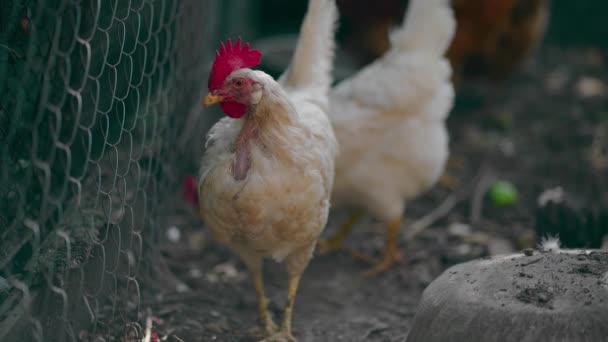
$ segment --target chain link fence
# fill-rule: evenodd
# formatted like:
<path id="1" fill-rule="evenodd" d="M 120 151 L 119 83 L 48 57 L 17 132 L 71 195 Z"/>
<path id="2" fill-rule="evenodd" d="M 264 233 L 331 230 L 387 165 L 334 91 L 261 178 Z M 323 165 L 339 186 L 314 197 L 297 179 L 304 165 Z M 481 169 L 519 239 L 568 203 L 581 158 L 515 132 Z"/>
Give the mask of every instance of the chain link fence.
<path id="1" fill-rule="evenodd" d="M 196 161 L 187 147 L 196 127 L 202 127 L 198 109 L 215 40 L 213 14 L 218 10 L 216 1 L 206 0 L 1 0 L 0 8 L 0 341 L 61 341 L 142 339 L 142 287 L 150 272 L 159 231 L 158 222 L 168 194 L 178 187 L 185 170 L 192 169 Z"/>

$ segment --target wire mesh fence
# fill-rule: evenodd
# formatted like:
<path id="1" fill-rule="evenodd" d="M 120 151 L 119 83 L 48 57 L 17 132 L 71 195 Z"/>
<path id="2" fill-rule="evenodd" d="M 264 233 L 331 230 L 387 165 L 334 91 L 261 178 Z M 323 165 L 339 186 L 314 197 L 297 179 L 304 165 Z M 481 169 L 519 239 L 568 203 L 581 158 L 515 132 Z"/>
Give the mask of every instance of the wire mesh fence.
<path id="1" fill-rule="evenodd" d="M 166 193 L 175 187 L 188 164 L 176 162 L 186 151 L 187 139 L 182 133 L 197 122 L 197 112 L 192 110 L 200 97 L 210 50 L 207 41 L 214 29 L 210 14 L 216 10 L 216 1 L 188 0 L 1 0 L 0 5 L 0 178 L 0 341 L 63 341 L 92 340 L 98 336 L 111 341 L 117 336 L 142 336 L 138 324 L 143 314 L 141 289 L 154 254 L 158 231 L 158 220 Z"/>

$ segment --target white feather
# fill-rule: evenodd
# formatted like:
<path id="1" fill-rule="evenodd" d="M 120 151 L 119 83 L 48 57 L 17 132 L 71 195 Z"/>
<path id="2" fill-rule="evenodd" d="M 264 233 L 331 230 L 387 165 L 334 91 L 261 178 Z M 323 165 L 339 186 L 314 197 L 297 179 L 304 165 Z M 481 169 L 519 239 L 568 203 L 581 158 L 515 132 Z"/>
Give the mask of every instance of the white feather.
<path id="1" fill-rule="evenodd" d="M 454 34 L 456 23 L 450 4 L 450 0 L 413 0 L 410 3 L 405 20 L 405 24 L 401 27 L 394 30 L 390 36 L 391 48 L 393 52 L 414 52 L 418 54 L 424 54 L 430 57 L 441 57 L 448 48 L 450 44 Z"/>
<path id="2" fill-rule="evenodd" d="M 538 246 L 539 250 L 546 252 L 559 252 L 561 247 L 561 244 L 558 236 L 546 236 L 541 239 L 541 242 Z"/>
<path id="3" fill-rule="evenodd" d="M 301 27 L 299 39 L 289 67 L 279 79 L 279 84 L 286 89 L 292 88 L 307 89 L 307 94 L 315 96 L 326 109 L 327 103 L 327 94 L 332 82 L 333 59 L 335 47 L 334 35 L 337 17 L 337 8 L 334 0 L 310 0 L 307 13 Z"/>

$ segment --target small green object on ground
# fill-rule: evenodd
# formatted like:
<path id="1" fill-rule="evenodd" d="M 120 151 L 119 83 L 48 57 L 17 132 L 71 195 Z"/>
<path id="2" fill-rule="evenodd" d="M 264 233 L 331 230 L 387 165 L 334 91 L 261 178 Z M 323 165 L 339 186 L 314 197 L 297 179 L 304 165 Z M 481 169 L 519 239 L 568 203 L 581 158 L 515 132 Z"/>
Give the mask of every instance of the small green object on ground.
<path id="1" fill-rule="evenodd" d="M 507 181 L 498 181 L 490 186 L 488 194 L 493 204 L 498 207 L 510 206 L 516 203 L 518 198 L 517 190 L 513 184 Z"/>

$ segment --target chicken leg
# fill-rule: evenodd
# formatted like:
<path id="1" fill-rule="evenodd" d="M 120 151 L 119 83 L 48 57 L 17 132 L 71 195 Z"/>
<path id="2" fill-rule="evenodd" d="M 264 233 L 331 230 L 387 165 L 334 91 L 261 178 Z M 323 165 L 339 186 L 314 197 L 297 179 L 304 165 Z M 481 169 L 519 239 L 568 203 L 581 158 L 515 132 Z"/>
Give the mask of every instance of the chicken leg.
<path id="1" fill-rule="evenodd" d="M 465 163 L 463 158 L 458 156 L 450 156 L 447 162 L 446 169 L 443 174 L 438 181 L 438 183 L 449 189 L 454 190 L 458 188 L 461 184 L 460 180 L 449 173 L 449 169 L 459 169 L 459 170 L 463 168 Z"/>
<path id="2" fill-rule="evenodd" d="M 258 299 L 259 319 L 265 334 L 267 335 L 271 335 L 275 333 L 279 330 L 277 326 L 272 319 L 268 310 L 268 300 L 265 295 L 264 290 L 261 259 L 259 261 L 251 263 L 249 267 L 252 274 L 253 282 L 256 292 Z"/>
<path id="3" fill-rule="evenodd" d="M 295 299 L 302 273 L 306 268 L 314 250 L 314 243 L 311 245 L 296 251 L 287 257 L 286 261 L 288 277 L 288 283 L 287 302 L 284 311 L 283 321 L 279 331 L 263 340 L 262 342 L 295 342 L 297 341 L 292 334 L 292 316 Z"/>
<path id="4" fill-rule="evenodd" d="M 349 251 L 353 258 L 364 261 L 369 263 L 376 264 L 373 268 L 365 272 L 363 276 L 372 276 L 384 272 L 394 265 L 400 258 L 399 252 L 397 248 L 397 240 L 401 225 L 401 216 L 388 224 L 387 231 L 387 239 L 384 254 L 382 260 L 378 261 L 375 258 L 353 250 Z M 363 215 L 363 210 L 355 210 L 350 216 L 346 222 L 339 228 L 337 232 L 326 240 L 319 241 L 318 246 L 319 254 L 325 254 L 343 248 L 343 240 L 348 234 Z"/>
<path id="5" fill-rule="evenodd" d="M 399 233 L 401 226 L 402 219 L 400 217 L 388 223 L 387 232 L 387 238 L 383 258 L 373 267 L 367 271 L 362 274 L 366 277 L 373 276 L 383 272 L 391 268 L 400 259 L 400 255 L 397 246 L 397 241 Z"/>
<path id="6" fill-rule="evenodd" d="M 363 215 L 363 210 L 357 209 L 351 213 L 349 217 L 340 227 L 337 232 L 332 235 L 328 239 L 319 241 L 317 249 L 319 254 L 322 255 L 338 250 L 342 249 L 343 245 L 343 240 L 350 232 L 356 223 L 360 220 Z"/>
<path id="7" fill-rule="evenodd" d="M 287 302 L 284 312 L 283 324 L 282 325 L 282 330 L 288 339 L 292 338 L 295 342 L 291 332 L 292 314 L 296 293 L 299 286 L 300 274 L 289 277 L 288 287 Z"/>

